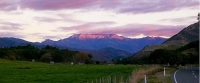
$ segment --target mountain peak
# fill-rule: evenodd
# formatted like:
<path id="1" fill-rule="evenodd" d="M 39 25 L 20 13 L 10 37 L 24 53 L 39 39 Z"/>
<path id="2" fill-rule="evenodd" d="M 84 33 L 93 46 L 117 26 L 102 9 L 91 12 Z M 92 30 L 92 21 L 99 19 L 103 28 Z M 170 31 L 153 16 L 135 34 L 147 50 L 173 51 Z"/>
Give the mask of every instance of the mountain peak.
<path id="1" fill-rule="evenodd" d="M 40 43 L 44 43 L 48 45 L 52 45 L 55 41 L 54 41 L 50 39 L 47 39 L 44 41 Z"/>
<path id="2" fill-rule="evenodd" d="M 125 37 L 119 36 L 115 34 L 75 34 L 73 35 L 69 38 L 81 39 L 79 40 L 92 39 L 117 39 L 121 40 L 125 39 Z"/>

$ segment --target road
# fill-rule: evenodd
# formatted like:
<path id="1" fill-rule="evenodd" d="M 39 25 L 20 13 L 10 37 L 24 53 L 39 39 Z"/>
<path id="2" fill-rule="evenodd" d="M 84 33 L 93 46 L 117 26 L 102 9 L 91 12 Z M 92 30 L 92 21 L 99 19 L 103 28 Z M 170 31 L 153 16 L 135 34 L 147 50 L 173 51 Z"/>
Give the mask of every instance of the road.
<path id="1" fill-rule="evenodd" d="M 171 76 L 172 82 L 173 83 L 199 83 L 199 68 L 197 67 L 188 67 L 186 68 L 185 66 L 185 70 L 179 70 L 175 71 L 173 75 Z"/>

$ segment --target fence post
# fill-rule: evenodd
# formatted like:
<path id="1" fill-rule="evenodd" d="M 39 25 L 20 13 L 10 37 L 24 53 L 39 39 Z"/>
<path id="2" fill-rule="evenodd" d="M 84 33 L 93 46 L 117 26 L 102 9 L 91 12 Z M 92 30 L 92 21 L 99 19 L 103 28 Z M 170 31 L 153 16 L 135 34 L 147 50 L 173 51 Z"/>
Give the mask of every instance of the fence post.
<path id="1" fill-rule="evenodd" d="M 116 83 L 116 74 L 114 77 L 114 83 Z"/>
<path id="2" fill-rule="evenodd" d="M 121 78 L 119 75 L 119 81 L 118 82 L 120 83 L 121 81 L 120 77 Z"/>
<path id="3" fill-rule="evenodd" d="M 102 83 L 104 83 L 104 78 L 102 76 Z"/>
<path id="4" fill-rule="evenodd" d="M 110 83 L 112 83 L 112 76 L 110 76 Z"/>
<path id="5" fill-rule="evenodd" d="M 164 68 L 164 77 L 165 75 L 165 66 Z"/>
<path id="6" fill-rule="evenodd" d="M 145 74 L 144 83 L 147 83 L 146 76 Z"/>
<path id="7" fill-rule="evenodd" d="M 120 78 L 120 83 L 122 82 L 122 75 Z"/>
<path id="8" fill-rule="evenodd" d="M 127 78 L 125 83 L 128 83 L 128 78 Z"/>

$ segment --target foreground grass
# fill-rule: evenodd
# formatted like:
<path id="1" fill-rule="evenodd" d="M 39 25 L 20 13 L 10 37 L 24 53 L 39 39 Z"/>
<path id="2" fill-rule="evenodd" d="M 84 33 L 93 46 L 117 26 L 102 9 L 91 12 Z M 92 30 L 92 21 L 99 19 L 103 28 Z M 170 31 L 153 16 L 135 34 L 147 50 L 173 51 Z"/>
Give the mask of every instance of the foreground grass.
<path id="1" fill-rule="evenodd" d="M 135 68 L 139 68 L 137 66 L 127 65 L 72 65 L 56 64 L 52 65 L 52 64 L 36 62 L 18 61 L 12 61 L 1 59 L 0 60 L 0 83 L 85 83 L 85 82 L 97 79 L 101 77 L 113 75 L 120 75 L 125 77 L 126 78 Z"/>
<path id="2" fill-rule="evenodd" d="M 150 83 L 172 83 L 171 80 L 171 75 L 177 70 L 174 68 L 166 68 L 166 74 L 164 77 L 164 72 L 162 71 L 158 72 L 147 77 L 147 82 Z"/>

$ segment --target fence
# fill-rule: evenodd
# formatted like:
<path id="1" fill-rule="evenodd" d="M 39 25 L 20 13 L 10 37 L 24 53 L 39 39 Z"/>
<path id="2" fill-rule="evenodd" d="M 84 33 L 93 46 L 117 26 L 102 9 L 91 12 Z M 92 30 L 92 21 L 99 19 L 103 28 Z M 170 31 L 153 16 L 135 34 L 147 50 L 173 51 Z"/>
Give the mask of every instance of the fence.
<path id="1" fill-rule="evenodd" d="M 150 67 L 146 68 L 138 69 L 133 70 L 132 72 L 129 76 L 115 75 L 108 76 L 99 78 L 96 79 L 88 82 L 86 83 L 136 83 L 142 80 L 143 78 L 144 80 L 144 75 L 148 75 L 153 73 L 156 72 L 161 71 L 162 69 L 161 67 L 157 67 L 153 66 L 155 67 Z"/>
<path id="2" fill-rule="evenodd" d="M 112 75 L 99 78 L 96 79 L 86 83 L 130 83 L 130 82 L 135 71 L 135 70 L 131 73 L 132 74 L 128 76 L 118 75 Z"/>

